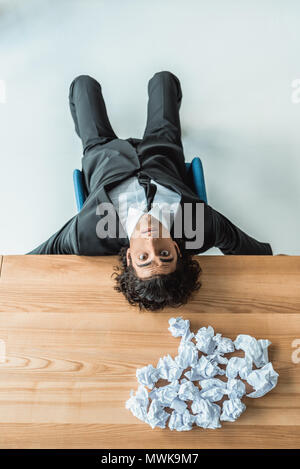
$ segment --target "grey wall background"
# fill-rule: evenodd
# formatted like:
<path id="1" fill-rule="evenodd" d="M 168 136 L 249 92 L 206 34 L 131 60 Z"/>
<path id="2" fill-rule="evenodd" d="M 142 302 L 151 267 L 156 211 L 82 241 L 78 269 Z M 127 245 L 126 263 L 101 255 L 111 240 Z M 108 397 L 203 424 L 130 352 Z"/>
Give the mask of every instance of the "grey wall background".
<path id="1" fill-rule="evenodd" d="M 186 0 L 117 0 L 53 1 L 39 0 L 15 1 L 0 1 L 0 79 L 6 82 L 6 103 L 0 103 L 1 203 L 0 253 L 5 254 L 24 254 L 48 238 L 76 213 L 71 171 L 81 165 L 82 146 L 75 133 L 68 105 L 68 88 L 73 78 L 80 74 L 90 74 L 100 81 L 112 125 L 119 138 L 141 137 L 146 123 L 147 82 L 157 70 L 170 70 L 180 78 L 183 94 L 181 113 L 183 144 L 187 161 L 198 155 L 202 157 L 206 176 L 209 203 L 249 234 L 262 241 L 270 242 L 275 253 L 299 254 L 300 150 L 300 103 L 292 103 L 292 81 L 300 77 L 300 3 L 296 0 Z M 206 254 L 221 254 L 218 249 L 212 249 Z"/>

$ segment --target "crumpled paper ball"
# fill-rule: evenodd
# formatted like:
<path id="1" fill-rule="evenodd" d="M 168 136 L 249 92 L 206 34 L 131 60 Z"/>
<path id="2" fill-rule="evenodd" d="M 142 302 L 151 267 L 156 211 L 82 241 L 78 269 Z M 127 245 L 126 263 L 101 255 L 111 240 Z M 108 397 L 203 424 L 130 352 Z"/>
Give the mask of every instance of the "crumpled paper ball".
<path id="1" fill-rule="evenodd" d="M 136 375 L 139 385 L 136 392 L 131 391 L 131 396 L 126 402 L 126 408 L 130 410 L 134 416 L 148 424 L 153 428 L 157 427 L 180 431 L 190 431 L 195 425 L 204 428 L 215 429 L 221 427 L 221 421 L 233 422 L 245 411 L 246 405 L 240 400 L 245 396 L 252 398 L 261 397 L 275 387 L 279 376 L 268 359 L 268 348 L 271 342 L 264 339 L 257 340 L 249 335 L 241 334 L 233 341 L 229 338 L 224 337 L 219 333 L 215 334 L 214 329 L 210 326 L 200 328 L 196 334 L 190 331 L 190 321 L 178 316 L 169 320 L 169 330 L 174 337 L 181 337 L 177 356 L 173 358 L 169 355 L 160 358 L 156 367 L 150 364 L 136 371 Z M 233 356 L 229 359 L 223 356 L 236 350 L 244 351 L 244 357 Z M 245 381 L 254 388 L 253 392 L 246 394 Z M 159 380 L 165 380 L 169 384 L 159 385 Z M 224 379 L 216 378 L 222 375 Z M 225 370 L 219 365 L 226 366 Z"/>

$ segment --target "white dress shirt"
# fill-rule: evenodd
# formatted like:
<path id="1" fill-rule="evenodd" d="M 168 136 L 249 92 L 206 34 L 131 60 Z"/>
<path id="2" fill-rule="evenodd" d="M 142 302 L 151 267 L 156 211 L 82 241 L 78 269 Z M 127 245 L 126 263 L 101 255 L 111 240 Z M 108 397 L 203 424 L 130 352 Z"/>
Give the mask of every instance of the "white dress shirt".
<path id="1" fill-rule="evenodd" d="M 180 205 L 181 196 L 177 193 L 163 186 L 151 179 L 151 183 L 155 184 L 157 188 L 153 201 L 151 210 L 147 212 L 147 200 L 144 187 L 139 184 L 137 177 L 130 177 L 125 180 L 108 192 L 108 194 L 118 214 L 121 223 L 129 239 L 130 239 L 137 223 L 142 215 L 148 213 L 161 222 L 164 227 L 170 232 L 175 215 Z"/>

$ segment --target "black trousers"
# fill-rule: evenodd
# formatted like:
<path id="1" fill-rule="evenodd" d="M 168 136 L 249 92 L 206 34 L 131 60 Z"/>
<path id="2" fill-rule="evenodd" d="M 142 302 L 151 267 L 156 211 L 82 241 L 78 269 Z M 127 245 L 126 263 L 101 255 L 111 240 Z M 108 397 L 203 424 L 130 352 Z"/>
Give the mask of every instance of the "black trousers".
<path id="1" fill-rule="evenodd" d="M 179 113 L 182 97 L 181 85 L 179 79 L 172 73 L 168 71 L 161 71 L 154 74 L 148 83 L 148 98 L 146 127 L 142 139 L 131 138 L 125 139 L 135 146 L 139 156 L 143 156 L 156 151 L 158 147 L 169 149 L 177 154 L 182 155 L 181 170 L 184 171 L 184 158 L 181 137 L 181 129 Z M 113 129 L 108 117 L 100 83 L 89 75 L 80 75 L 72 81 L 69 91 L 69 104 L 75 127 L 75 131 L 81 139 L 83 147 L 84 156 L 96 145 L 103 144 L 118 138 Z"/>

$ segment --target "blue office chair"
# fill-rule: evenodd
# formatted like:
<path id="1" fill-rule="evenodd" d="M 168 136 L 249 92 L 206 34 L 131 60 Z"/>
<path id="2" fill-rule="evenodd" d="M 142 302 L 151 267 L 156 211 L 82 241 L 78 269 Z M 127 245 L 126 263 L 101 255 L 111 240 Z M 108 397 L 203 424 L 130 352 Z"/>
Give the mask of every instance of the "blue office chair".
<path id="1" fill-rule="evenodd" d="M 187 177 L 189 183 L 200 199 L 207 203 L 207 198 L 203 167 L 201 161 L 199 157 L 195 157 L 191 163 L 186 163 Z M 73 178 L 75 194 L 77 208 L 79 212 L 80 211 L 84 203 L 86 197 L 84 189 L 84 185 L 82 171 L 76 168 L 73 172 Z"/>

